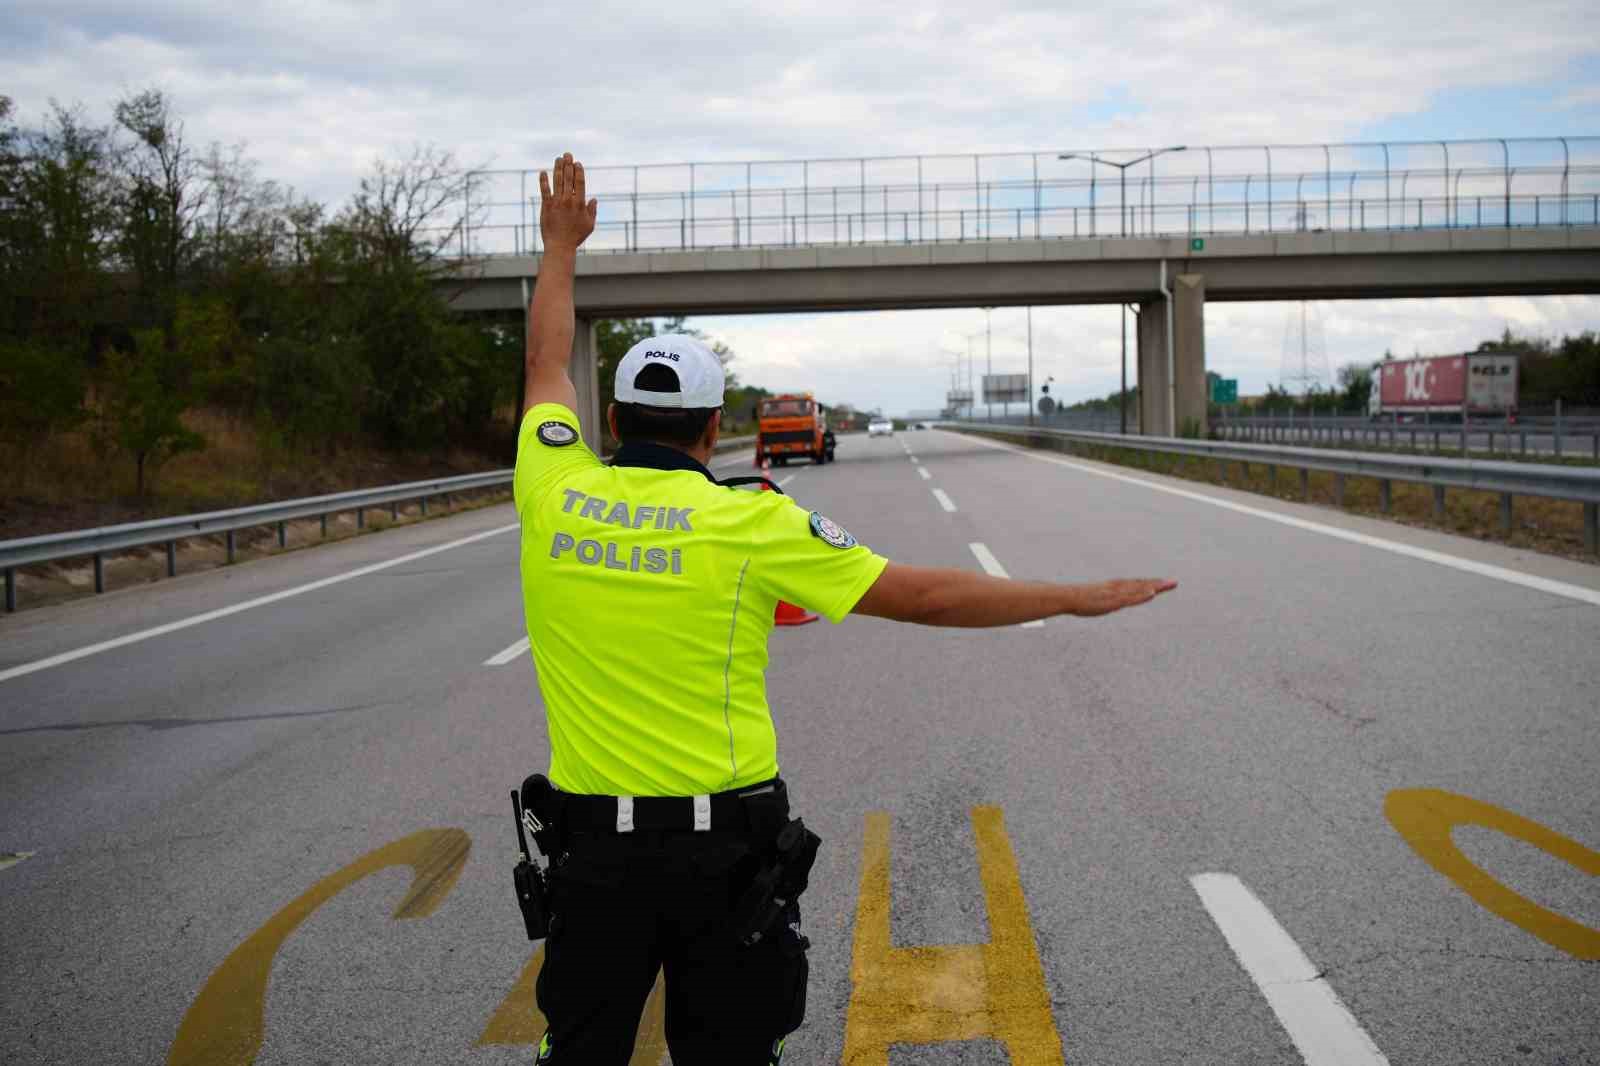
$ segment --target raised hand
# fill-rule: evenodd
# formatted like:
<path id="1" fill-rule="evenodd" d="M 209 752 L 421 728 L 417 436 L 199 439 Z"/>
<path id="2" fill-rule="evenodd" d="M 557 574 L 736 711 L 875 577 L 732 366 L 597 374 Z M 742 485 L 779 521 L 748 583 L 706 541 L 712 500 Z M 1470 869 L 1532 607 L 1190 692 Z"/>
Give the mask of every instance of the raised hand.
<path id="1" fill-rule="evenodd" d="M 565 249 L 575 251 L 594 230 L 597 216 L 597 199 L 586 199 L 585 175 L 582 164 L 575 161 L 569 152 L 553 161 L 553 181 L 550 172 L 541 171 L 539 177 L 541 201 L 540 222 L 541 237 L 547 250 Z"/>

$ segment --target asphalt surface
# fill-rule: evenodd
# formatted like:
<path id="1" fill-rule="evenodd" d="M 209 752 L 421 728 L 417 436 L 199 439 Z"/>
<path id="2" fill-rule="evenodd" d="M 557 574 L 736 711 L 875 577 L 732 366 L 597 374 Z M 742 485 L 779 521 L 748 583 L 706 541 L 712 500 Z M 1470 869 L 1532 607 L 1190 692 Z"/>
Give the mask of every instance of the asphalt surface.
<path id="1" fill-rule="evenodd" d="M 1492 805 L 1600 852 L 1600 574 L 1593 568 L 1344 515 L 926 431 L 841 439 L 836 464 L 773 470 L 788 492 L 898 562 L 979 569 L 978 543 L 1016 580 L 1171 575 L 1181 588 L 1152 604 L 1105 618 L 985 631 L 934 630 L 863 618 L 775 631 L 769 680 L 783 766 L 799 810 L 826 841 L 804 901 L 813 966 L 807 1022 L 789 1043 L 785 1063 L 839 1063 L 854 996 L 851 966 L 871 812 L 889 814 L 890 924 L 895 948 L 987 943 L 1000 916 L 980 869 L 972 808 L 999 808 L 1064 1061 L 1085 1064 L 1322 1062 L 1317 1024 L 1297 1038 L 1275 1005 L 1313 985 L 1330 994 L 1380 1057 L 1338 1061 L 1461 1064 L 1600 1063 L 1600 961 L 1581 957 L 1600 932 L 1600 869 L 1480 825 L 1457 828 L 1453 843 L 1485 875 L 1576 926 L 1537 936 L 1483 905 L 1410 846 L 1384 812 L 1396 791 L 1433 789 Z M 513 511 L 505 505 L 0 620 L 0 1062 L 164 1063 L 207 977 L 291 901 L 367 853 L 421 830 L 458 828 L 471 837 L 471 855 L 430 914 L 392 921 L 412 873 L 392 867 L 355 882 L 303 919 L 272 958 L 259 1063 L 527 1063 L 531 1045 L 476 1045 L 531 956 L 509 891 L 513 851 L 505 793 L 549 754 L 530 657 L 484 665 L 523 635 Z M 1204 873 L 1230 874 L 1262 903 L 1315 972 L 1272 985 L 1255 979 L 1190 880 Z M 30 663 L 435 548 L 432 554 L 32 672 L 3 676 Z M 881 1061 L 908 1063 L 1060 1062 L 992 1039 L 897 1044 Z M 1270 513 L 1473 561 L 1474 572 L 1271 520 Z M 1486 565 L 1568 584 L 1573 595 L 1501 579 Z"/>

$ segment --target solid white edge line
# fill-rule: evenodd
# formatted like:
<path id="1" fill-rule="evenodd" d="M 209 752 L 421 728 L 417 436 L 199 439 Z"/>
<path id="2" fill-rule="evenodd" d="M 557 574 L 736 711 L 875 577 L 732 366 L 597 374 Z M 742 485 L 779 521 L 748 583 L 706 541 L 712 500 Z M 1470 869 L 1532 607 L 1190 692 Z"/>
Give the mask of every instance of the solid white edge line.
<path id="1" fill-rule="evenodd" d="M 530 638 L 524 637 L 495 655 L 484 661 L 483 666 L 501 666 L 517 658 L 531 649 Z"/>
<path id="2" fill-rule="evenodd" d="M 930 490 L 941 506 L 947 512 L 955 512 L 957 508 L 953 501 L 942 489 L 936 488 Z"/>
<path id="3" fill-rule="evenodd" d="M 22 852 L 4 853 L 0 853 L 0 870 L 4 870 L 10 867 L 18 864 L 33 856 L 36 852 L 28 851 L 20 851 Z"/>
<path id="4" fill-rule="evenodd" d="M 1387 1066 L 1387 1059 L 1303 952 L 1266 907 L 1237 877 L 1226 873 L 1205 873 L 1192 876 L 1189 881 L 1239 962 L 1262 993 L 1308 1066 Z"/>
<path id="5" fill-rule="evenodd" d="M 930 480 L 932 476 L 930 472 L 924 467 L 917 467 L 920 476 L 925 480 Z"/>
<path id="6" fill-rule="evenodd" d="M 1132 477 L 1097 469 L 1050 455 L 1036 455 L 1027 450 L 975 437 L 968 437 L 981 444 L 1037 460 L 1063 466 L 1095 476 L 1119 481 L 1315 533 L 1528 588 L 1600 607 L 1600 591 L 1569 583 L 1535 576 L 1501 567 L 1315 522 Z"/>
<path id="7" fill-rule="evenodd" d="M 211 611 L 0 671 L 0 682 L 5 681 L 114 649 L 199 625 L 374 573 L 518 529 L 521 523 L 514 523 L 337 575 Z"/>
<path id="8" fill-rule="evenodd" d="M 998 559 L 986 545 L 980 542 L 970 542 L 969 548 L 977 559 L 981 567 L 991 576 L 1009 580 L 1010 576 Z M 1036 628 L 1045 626 L 1043 620 L 1037 619 L 1019 624 L 1024 628 Z"/>

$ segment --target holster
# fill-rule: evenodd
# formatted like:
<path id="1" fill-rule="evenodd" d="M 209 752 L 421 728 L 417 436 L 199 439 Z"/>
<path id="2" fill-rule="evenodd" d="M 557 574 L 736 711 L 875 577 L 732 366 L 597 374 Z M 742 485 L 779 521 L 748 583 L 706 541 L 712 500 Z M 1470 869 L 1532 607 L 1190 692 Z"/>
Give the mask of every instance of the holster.
<path id="1" fill-rule="evenodd" d="M 519 860 L 514 869 L 514 888 L 529 940 L 543 939 L 549 934 L 550 920 L 549 885 L 545 874 L 532 860 L 525 835 L 532 835 L 536 847 L 551 866 L 559 859 L 559 798 L 553 786 L 544 775 L 534 774 L 525 779 L 520 790 L 512 792 L 513 810 L 519 846 Z"/>
<path id="2" fill-rule="evenodd" d="M 805 827 L 803 820 L 797 818 L 788 821 L 777 834 L 749 886 L 742 895 L 733 912 L 732 929 L 734 937 L 742 946 L 750 947 L 787 929 L 784 914 L 804 891 L 821 842 L 821 838 Z M 804 950 L 803 937 L 798 950 Z"/>

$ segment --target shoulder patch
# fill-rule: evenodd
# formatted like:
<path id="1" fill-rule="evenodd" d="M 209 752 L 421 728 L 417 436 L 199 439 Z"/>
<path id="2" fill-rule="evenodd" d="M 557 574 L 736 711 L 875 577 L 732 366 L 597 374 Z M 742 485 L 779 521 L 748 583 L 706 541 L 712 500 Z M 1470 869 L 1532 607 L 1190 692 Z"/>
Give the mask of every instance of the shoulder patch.
<path id="1" fill-rule="evenodd" d="M 809 521 L 812 534 L 831 546 L 841 549 L 849 549 L 859 544 L 854 536 L 832 520 L 815 511 L 811 511 Z"/>
<path id="2" fill-rule="evenodd" d="M 552 420 L 540 424 L 536 432 L 536 436 L 541 443 L 553 447 L 561 447 L 571 445 L 579 439 L 577 432 L 564 422 Z"/>

